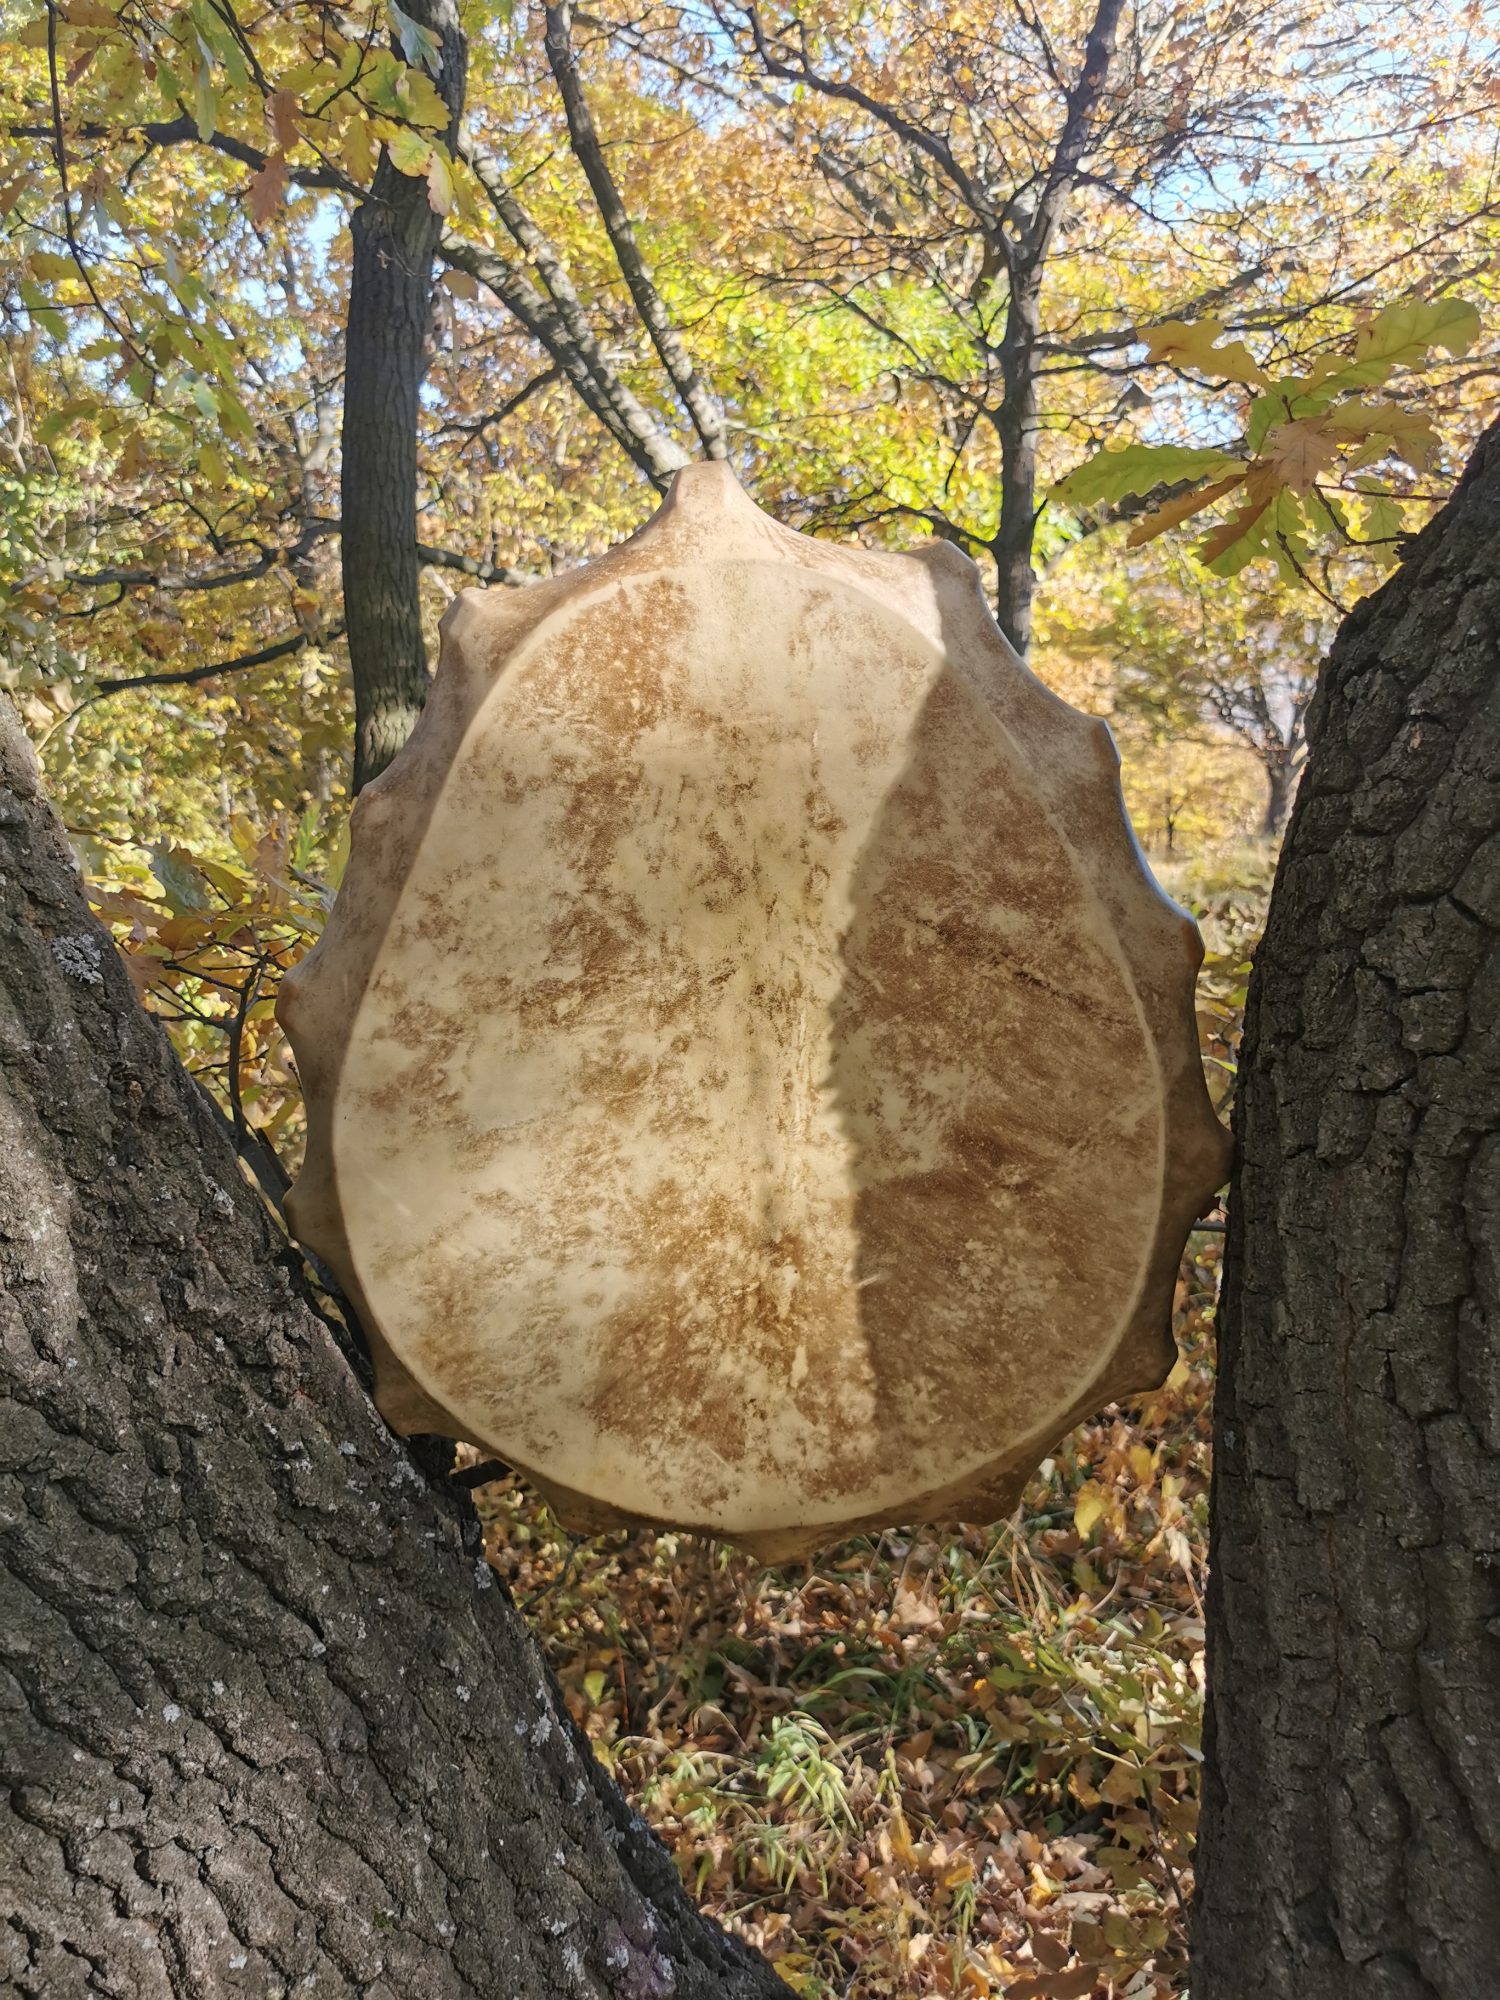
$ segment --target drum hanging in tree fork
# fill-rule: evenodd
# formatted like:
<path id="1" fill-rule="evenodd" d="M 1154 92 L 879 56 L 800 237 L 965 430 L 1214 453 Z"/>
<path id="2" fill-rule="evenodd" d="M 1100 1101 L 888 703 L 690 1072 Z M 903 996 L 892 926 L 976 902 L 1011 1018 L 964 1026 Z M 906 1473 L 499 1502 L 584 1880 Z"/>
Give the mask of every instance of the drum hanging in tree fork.
<path id="1" fill-rule="evenodd" d="M 1154 885 L 1127 828 L 1109 731 L 1047 693 L 999 635 L 968 559 L 941 543 L 907 556 L 828 547 L 765 518 L 720 464 L 685 469 L 656 518 L 629 542 L 577 573 L 521 591 L 464 592 L 445 617 L 440 670 L 412 742 L 356 804 L 348 871 L 323 941 L 287 981 L 280 1006 L 309 1098 L 308 1164 L 288 1205 L 292 1229 L 335 1269 L 371 1333 L 380 1407 L 394 1427 L 474 1441 L 526 1474 L 575 1529 L 648 1521 L 730 1537 L 773 1561 L 877 1524 L 998 1518 L 1060 1434 L 1108 1401 L 1158 1385 L 1171 1365 L 1170 1302 L 1186 1230 L 1226 1174 L 1227 1137 L 1210 1110 L 1194 1029 L 1195 926 Z"/>

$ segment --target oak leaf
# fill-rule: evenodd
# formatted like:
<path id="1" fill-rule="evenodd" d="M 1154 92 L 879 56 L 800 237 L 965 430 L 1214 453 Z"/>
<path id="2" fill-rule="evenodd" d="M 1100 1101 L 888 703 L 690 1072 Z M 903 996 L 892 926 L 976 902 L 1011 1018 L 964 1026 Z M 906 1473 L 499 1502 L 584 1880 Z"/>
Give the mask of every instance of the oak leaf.
<path id="1" fill-rule="evenodd" d="M 264 165 L 252 177 L 249 187 L 251 217 L 257 227 L 267 224 L 281 203 L 287 185 L 288 177 L 284 156 L 278 152 L 269 156 Z"/>
<path id="2" fill-rule="evenodd" d="M 1298 494 L 1312 491 L 1320 474 L 1337 458 L 1339 440 L 1331 435 L 1323 418 L 1300 418 L 1274 427 L 1266 435 L 1263 459 L 1273 468 L 1278 480 Z"/>

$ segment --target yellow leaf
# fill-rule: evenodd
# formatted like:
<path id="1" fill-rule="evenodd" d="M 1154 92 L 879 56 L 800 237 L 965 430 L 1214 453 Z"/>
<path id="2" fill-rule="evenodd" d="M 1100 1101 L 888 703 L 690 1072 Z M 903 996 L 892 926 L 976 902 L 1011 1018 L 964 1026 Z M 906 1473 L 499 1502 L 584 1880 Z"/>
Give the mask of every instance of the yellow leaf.
<path id="1" fill-rule="evenodd" d="M 1367 440 L 1365 447 L 1350 464 L 1368 463 L 1390 450 L 1418 471 L 1426 470 L 1438 453 L 1439 443 L 1431 418 L 1426 413 L 1391 402 L 1369 402 L 1358 400 L 1342 404 L 1324 419 L 1329 429 L 1348 438 Z"/>
<path id="2" fill-rule="evenodd" d="M 453 209 L 454 193 L 451 166 L 447 155 L 439 145 L 432 145 L 426 166 L 429 205 L 436 214 L 445 216 Z"/>
<path id="3" fill-rule="evenodd" d="M 387 151 L 392 165 L 400 172 L 410 177 L 426 173 L 434 150 L 431 141 L 408 128 L 398 127 L 392 131 L 387 141 Z"/>
<path id="4" fill-rule="evenodd" d="M 1098 1482 L 1090 1480 L 1080 1488 L 1075 1500 L 1074 1514 L 1075 1526 L 1080 1537 L 1086 1540 L 1107 1510 L 1107 1497 Z"/>
<path id="5" fill-rule="evenodd" d="M 343 139 L 344 160 L 353 176 L 362 183 L 368 184 L 373 178 L 377 161 L 375 140 L 368 120 L 362 115 L 351 119 L 344 132 Z"/>
<path id="6" fill-rule="evenodd" d="M 38 278 L 49 282 L 78 275 L 77 267 L 71 256 L 41 251 L 33 251 L 28 260 L 33 274 Z"/>
<path id="7" fill-rule="evenodd" d="M 1099 1786 L 1099 1793 L 1112 1804 L 1123 1807 L 1134 1803 L 1141 1794 L 1141 1775 L 1138 1769 L 1127 1762 L 1118 1761 L 1113 1763 Z"/>
<path id="8" fill-rule="evenodd" d="M 1221 348 L 1214 345 L 1225 330 L 1221 319 L 1209 317 L 1193 323 L 1177 320 L 1165 322 L 1152 332 L 1146 355 L 1147 362 L 1162 362 L 1196 369 L 1205 374 L 1264 387 L 1267 378 L 1241 340 L 1233 341 Z"/>

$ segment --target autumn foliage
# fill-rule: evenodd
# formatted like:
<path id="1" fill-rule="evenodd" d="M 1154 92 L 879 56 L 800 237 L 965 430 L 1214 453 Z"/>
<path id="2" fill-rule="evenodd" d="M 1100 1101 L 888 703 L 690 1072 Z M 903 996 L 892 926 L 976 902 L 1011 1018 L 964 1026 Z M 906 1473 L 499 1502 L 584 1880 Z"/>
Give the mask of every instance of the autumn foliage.
<path id="1" fill-rule="evenodd" d="M 1352 10 L 1171 0 L 810 0 L 808 5 L 462 6 L 468 96 L 453 144 L 432 5 L 16 0 L 0 86 L 0 613 L 4 666 L 102 913 L 272 1199 L 300 1157 L 301 1096 L 272 1012 L 279 978 L 315 941 L 341 876 L 353 765 L 340 468 L 354 217 L 393 172 L 437 220 L 437 273 L 416 424 L 418 619 L 427 636 L 461 584 L 520 590 L 632 533 L 686 458 L 728 455 L 761 506 L 804 531 L 896 549 L 934 533 L 973 556 L 1001 623 L 1067 698 L 1112 719 L 1136 826 L 1165 883 L 1203 919 L 1212 945 L 1200 1025 L 1217 1087 L 1230 1092 L 1245 962 L 1303 754 L 1302 721 L 1327 635 L 1443 500 L 1492 404 L 1497 352 L 1496 21 L 1465 0 L 1376 0 Z M 1182 1993 L 1202 1682 L 1200 1605 L 1216 1231 L 1195 1236 L 1178 1297 L 1182 1365 L 1162 1396 L 1078 1431 L 999 1537 L 855 1542 L 810 1572 L 756 1574 L 720 1549 L 640 1536 L 571 1546 L 515 1486 L 487 1491 L 491 1555 L 535 1621 L 579 1716 L 710 1904 L 766 1946 L 805 1995 L 1009 1994 L 1016 2000 Z"/>

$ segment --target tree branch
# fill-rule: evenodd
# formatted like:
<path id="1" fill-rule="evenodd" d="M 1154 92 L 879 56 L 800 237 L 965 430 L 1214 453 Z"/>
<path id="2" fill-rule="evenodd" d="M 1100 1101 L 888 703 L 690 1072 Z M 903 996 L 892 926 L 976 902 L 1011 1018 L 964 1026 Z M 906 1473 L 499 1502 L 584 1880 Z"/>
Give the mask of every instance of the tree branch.
<path id="1" fill-rule="evenodd" d="M 561 378 L 562 368 L 555 361 L 530 379 L 498 406 L 469 423 L 451 419 L 443 427 L 443 435 L 456 435 L 470 441 L 482 439 L 488 430 L 503 422 L 533 396 Z"/>
<path id="2" fill-rule="evenodd" d="M 1257 282 L 1269 268 L 1267 261 L 1263 260 L 1218 285 L 1209 288 L 1161 319 L 1113 330 L 1084 335 L 1072 340 L 1061 339 L 1039 343 L 1037 351 L 1043 355 L 1087 355 L 1103 351 L 1117 350 L 1147 342 L 1159 327 L 1176 320 L 1193 321 L 1214 310 Z"/>
<path id="3" fill-rule="evenodd" d="M 644 261 L 620 192 L 606 160 L 580 76 L 571 37 L 571 6 L 567 1 L 547 6 L 544 48 L 563 101 L 573 148 L 588 180 L 618 264 L 638 313 L 710 460 L 727 458 L 727 441 L 723 413 L 714 394 L 701 379 Z"/>
<path id="4" fill-rule="evenodd" d="M 1061 219 L 1078 169 L 1091 137 L 1094 115 L 1107 84 L 1124 0 L 1100 0 L 1087 37 L 1079 78 L 1068 95 L 1064 123 L 1031 224 L 1025 251 L 1025 262 L 1034 269 L 1044 262 L 1052 238 Z"/>
<path id="5" fill-rule="evenodd" d="M 499 584 L 511 587 L 525 587 L 541 580 L 538 576 L 503 565 L 489 563 L 462 553 L 417 543 L 417 556 L 424 565 L 457 571 L 485 584 Z"/>
<path id="6" fill-rule="evenodd" d="M 201 576 L 146 569 L 108 568 L 86 573 L 70 573 L 63 579 L 69 588 L 116 586 L 126 588 L 153 587 L 171 591 L 211 591 L 254 580 L 307 554 L 317 540 L 340 532 L 341 523 L 320 518 L 305 522 L 296 542 L 286 547 L 261 547 L 257 560 L 240 569 L 215 572 Z"/>
<path id="7" fill-rule="evenodd" d="M 229 659 L 182 670 L 167 671 L 101 681 L 92 699 L 97 700 L 109 695 L 136 688 L 177 685 L 195 685 L 223 675 L 256 667 L 293 655 L 310 647 L 324 647 L 343 635 L 345 627 L 341 619 L 322 631 L 298 633 L 252 652 Z"/>
<path id="8" fill-rule="evenodd" d="M 750 5 L 745 11 L 757 55 L 768 74 L 805 86 L 826 97 L 857 106 L 905 142 L 931 159 L 966 203 L 986 239 L 1008 264 L 1011 248 L 988 201 L 946 141 L 852 83 L 824 77 L 810 67 L 804 58 L 795 66 L 773 55 L 760 19 L 758 6 Z M 1117 11 L 1123 0 L 1102 0 L 1103 5 L 1114 5 Z"/>
<path id="9" fill-rule="evenodd" d="M 142 122 L 112 126 L 90 121 L 74 128 L 77 137 L 94 141 L 106 141 L 132 137 L 143 140 L 151 147 L 160 148 L 183 144 L 201 144 L 259 172 L 266 166 L 268 157 L 264 151 L 227 133 L 215 131 L 207 140 L 201 138 L 194 120 L 185 113 L 174 120 Z M 333 189 L 359 196 L 365 191 L 345 174 L 332 167 L 309 168 L 287 166 L 287 178 L 294 184 L 306 188 Z M 5 128 L 11 138 L 52 138 L 52 127 L 14 123 Z"/>
<path id="10" fill-rule="evenodd" d="M 548 298 L 497 249 L 470 244 L 449 232 L 443 236 L 439 251 L 451 266 L 466 271 L 493 292 L 560 368 L 588 408 L 658 490 L 665 490 L 674 472 L 689 461 L 687 455 L 622 380 L 600 349 L 574 285 L 558 254 L 506 185 L 499 164 L 470 143 L 460 149 L 506 228 L 532 260 L 552 297 Z"/>

